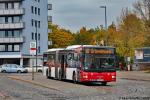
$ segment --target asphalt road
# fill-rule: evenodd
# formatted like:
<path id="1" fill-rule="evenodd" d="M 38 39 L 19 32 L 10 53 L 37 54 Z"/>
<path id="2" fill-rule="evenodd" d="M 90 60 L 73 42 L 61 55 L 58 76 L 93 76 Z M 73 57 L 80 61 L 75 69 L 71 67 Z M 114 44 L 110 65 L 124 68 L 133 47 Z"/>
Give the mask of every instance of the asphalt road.
<path id="1" fill-rule="evenodd" d="M 0 76 L 0 100 L 65 100 L 66 98 L 62 93 L 58 91 L 52 90 L 37 86 L 24 82 L 13 80 L 9 78 L 6 76 Z"/>
<path id="2" fill-rule="evenodd" d="M 150 82 L 148 81 L 139 81 L 133 80 L 119 79 L 118 78 L 116 83 L 108 83 L 110 84 L 106 86 L 102 86 L 99 84 L 94 84 L 96 83 L 90 84 L 74 84 L 70 82 L 59 81 L 57 80 L 51 79 L 47 79 L 39 74 L 34 77 L 36 77 L 35 79 L 42 83 L 49 84 L 52 89 L 44 87 L 30 83 L 21 81 L 19 80 L 15 80 L 8 77 L 11 76 L 19 76 L 15 74 L 4 74 L 0 73 L 0 100 L 150 100 Z M 22 74 L 22 77 L 30 78 L 30 75 Z"/>

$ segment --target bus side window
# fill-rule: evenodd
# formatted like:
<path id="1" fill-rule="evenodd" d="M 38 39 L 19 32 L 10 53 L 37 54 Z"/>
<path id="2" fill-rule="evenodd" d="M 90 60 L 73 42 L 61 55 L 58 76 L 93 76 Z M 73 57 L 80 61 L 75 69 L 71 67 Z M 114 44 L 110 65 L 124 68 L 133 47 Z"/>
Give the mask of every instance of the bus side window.
<path id="1" fill-rule="evenodd" d="M 76 53 L 74 53 L 74 60 L 77 61 L 78 61 L 78 54 Z"/>
<path id="2" fill-rule="evenodd" d="M 72 55 L 73 54 L 69 53 L 67 59 L 70 60 L 72 59 Z"/>

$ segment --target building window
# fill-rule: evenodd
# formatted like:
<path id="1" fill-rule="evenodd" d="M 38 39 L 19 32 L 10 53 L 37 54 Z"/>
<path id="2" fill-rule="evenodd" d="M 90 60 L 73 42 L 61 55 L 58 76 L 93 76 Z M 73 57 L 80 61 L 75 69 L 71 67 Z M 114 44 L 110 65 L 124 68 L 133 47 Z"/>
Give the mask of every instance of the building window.
<path id="1" fill-rule="evenodd" d="M 20 8 L 20 4 L 17 2 L 15 2 L 14 5 L 14 9 L 19 9 Z"/>
<path id="2" fill-rule="evenodd" d="M 13 8 L 13 3 L 5 3 L 5 9 L 13 9 L 14 7 Z"/>
<path id="3" fill-rule="evenodd" d="M 20 37 L 20 31 L 18 30 L 14 30 L 14 37 Z"/>
<path id="4" fill-rule="evenodd" d="M 32 18 L 31 23 L 31 25 L 34 26 L 34 20 Z"/>
<path id="5" fill-rule="evenodd" d="M 9 30 L 8 32 L 7 30 L 7 36 L 9 37 L 13 37 L 13 31 Z"/>
<path id="6" fill-rule="evenodd" d="M 18 16 L 14 17 L 13 18 L 13 22 L 16 23 L 20 22 L 20 17 Z"/>
<path id="7" fill-rule="evenodd" d="M 12 45 L 8 45 L 7 50 L 8 51 L 13 51 L 13 46 Z"/>
<path id="8" fill-rule="evenodd" d="M 38 26 L 40 29 L 40 21 L 38 21 Z"/>
<path id="9" fill-rule="evenodd" d="M 34 35 L 33 31 L 31 35 L 32 39 L 33 41 L 34 39 Z"/>
<path id="10" fill-rule="evenodd" d="M 40 51 L 40 46 L 38 46 L 38 53 L 40 53 L 41 49 Z"/>
<path id="11" fill-rule="evenodd" d="M 14 51 L 20 51 L 20 45 L 14 45 Z"/>
<path id="12" fill-rule="evenodd" d="M 11 17 L 5 17 L 5 22 L 8 23 L 12 23 L 13 22 L 13 18 Z"/>
<path id="13" fill-rule="evenodd" d="M 8 52 L 15 52 L 13 51 L 17 52 L 15 51 L 20 51 L 20 46 L 21 45 L 17 44 L 12 45 L 14 44 L 11 44 L 7 45 L 0 45 L 0 52 L 5 52 L 3 51 Z"/>
<path id="14" fill-rule="evenodd" d="M 35 7 L 31 6 L 31 12 L 34 13 L 34 8 Z"/>
<path id="15" fill-rule="evenodd" d="M 5 51 L 5 45 L 0 45 L 0 51 Z"/>
<path id="16" fill-rule="evenodd" d="M 38 8 L 38 15 L 40 15 L 40 8 Z"/>
<path id="17" fill-rule="evenodd" d="M 40 42 L 40 32 L 38 35 L 38 39 Z"/>
<path id="18" fill-rule="evenodd" d="M 35 7 L 35 14 L 37 14 L 37 7 Z"/>
<path id="19" fill-rule="evenodd" d="M 5 9 L 5 3 L 0 3 L 0 9 Z"/>
<path id="20" fill-rule="evenodd" d="M 3 24 L 5 23 L 5 17 L 0 17 L 0 23 Z"/>
<path id="21" fill-rule="evenodd" d="M 48 4 L 47 6 L 48 10 L 52 10 L 52 4 Z"/>
<path id="22" fill-rule="evenodd" d="M 0 37 L 5 37 L 5 31 L 0 31 Z"/>

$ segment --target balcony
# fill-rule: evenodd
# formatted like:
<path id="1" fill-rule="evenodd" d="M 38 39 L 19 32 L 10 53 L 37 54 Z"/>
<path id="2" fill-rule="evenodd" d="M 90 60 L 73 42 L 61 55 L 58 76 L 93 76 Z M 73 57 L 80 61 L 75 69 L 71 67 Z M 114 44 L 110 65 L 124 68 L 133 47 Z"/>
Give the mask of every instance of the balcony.
<path id="1" fill-rule="evenodd" d="M 15 1 L 20 2 L 24 0 L 22 0 L 0 0 L 0 2 L 17 2 Z"/>
<path id="2" fill-rule="evenodd" d="M 25 37 L 0 37 L 0 43 L 23 43 L 25 39 L 23 38 Z"/>
<path id="3" fill-rule="evenodd" d="M 22 22 L 18 23 L 10 23 L 4 24 L 0 24 L 0 29 L 21 29 L 25 27 L 24 23 Z"/>
<path id="4" fill-rule="evenodd" d="M 25 13 L 24 9 L 9 9 L 7 10 L 0 10 L 0 16 L 13 15 L 23 15 Z"/>

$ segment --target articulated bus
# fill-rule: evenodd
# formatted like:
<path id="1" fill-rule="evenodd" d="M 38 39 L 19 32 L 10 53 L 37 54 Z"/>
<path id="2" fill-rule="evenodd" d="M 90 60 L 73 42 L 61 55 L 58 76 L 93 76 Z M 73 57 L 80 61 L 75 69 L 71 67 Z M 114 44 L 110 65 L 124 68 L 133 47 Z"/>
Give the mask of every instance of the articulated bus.
<path id="1" fill-rule="evenodd" d="M 74 46 L 69 46 L 66 48 L 54 49 L 50 49 L 46 52 L 44 54 L 45 59 L 46 57 L 45 63 L 48 67 L 46 74 L 47 78 L 51 77 L 57 79 L 61 80 L 63 79 L 67 80 L 71 80 L 75 83 L 80 82 L 101 82 L 103 86 L 107 84 L 107 82 L 115 82 L 116 80 L 116 66 L 115 59 L 116 61 L 115 48 L 113 47 L 104 46 L 86 45 L 72 45 Z"/>

